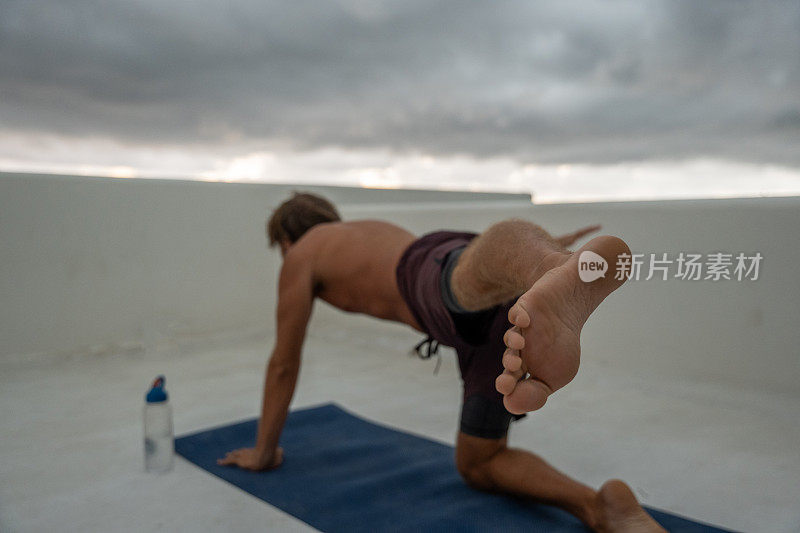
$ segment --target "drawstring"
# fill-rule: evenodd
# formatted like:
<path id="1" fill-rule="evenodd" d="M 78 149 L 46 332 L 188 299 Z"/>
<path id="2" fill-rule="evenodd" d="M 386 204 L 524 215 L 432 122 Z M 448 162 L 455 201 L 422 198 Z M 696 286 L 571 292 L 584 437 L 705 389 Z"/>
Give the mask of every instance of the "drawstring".
<path id="1" fill-rule="evenodd" d="M 433 355 L 437 355 L 437 362 L 434 371 L 434 375 L 438 374 L 441 363 L 441 355 L 439 352 L 440 343 L 429 335 L 425 339 L 420 342 L 411 350 L 412 356 L 414 353 L 422 359 L 430 359 Z M 423 348 L 427 345 L 426 351 L 423 354 Z"/>

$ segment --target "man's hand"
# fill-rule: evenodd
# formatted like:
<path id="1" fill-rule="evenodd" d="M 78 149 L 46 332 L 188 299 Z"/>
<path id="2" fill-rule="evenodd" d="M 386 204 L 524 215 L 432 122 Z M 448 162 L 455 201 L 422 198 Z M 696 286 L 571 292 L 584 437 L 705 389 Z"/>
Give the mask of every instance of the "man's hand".
<path id="1" fill-rule="evenodd" d="M 245 469 L 255 471 L 271 470 L 280 466 L 283 460 L 283 449 L 279 447 L 271 454 L 266 454 L 254 448 L 244 448 L 235 450 L 228 452 L 224 458 L 217 460 L 217 464 L 225 466 L 232 465 Z"/>
<path id="2" fill-rule="evenodd" d="M 559 237 L 555 237 L 554 240 L 562 246 L 566 248 L 572 245 L 578 240 L 586 235 L 593 233 L 601 229 L 601 225 L 595 225 L 591 226 L 585 227 L 576 231 Z"/>

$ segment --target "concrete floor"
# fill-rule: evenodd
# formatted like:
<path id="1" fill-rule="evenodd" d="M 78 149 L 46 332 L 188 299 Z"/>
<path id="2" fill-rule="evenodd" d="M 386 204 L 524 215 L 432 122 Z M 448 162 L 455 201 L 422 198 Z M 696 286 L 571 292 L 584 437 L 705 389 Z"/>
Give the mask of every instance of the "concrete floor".
<path id="1" fill-rule="evenodd" d="M 178 458 L 172 473 L 157 475 L 143 473 L 141 416 L 145 389 L 154 375 L 165 373 L 173 407 L 176 436 L 257 415 L 264 369 L 271 343 L 241 340 L 203 345 L 170 342 L 151 353 L 84 355 L 0 363 L 0 530 L 5 531 L 308 531 L 308 526 Z M 800 398 L 736 390 L 720 384 L 666 382 L 640 368 L 622 368 L 605 359 L 585 357 L 577 380 L 553 397 L 545 408 L 512 428 L 511 444 L 535 451 L 561 470 L 595 487 L 613 476 L 628 481 L 643 503 L 740 531 L 777 532 L 800 531 L 800 459 L 798 455 Z M 345 317 L 332 321 L 315 319 L 306 348 L 294 407 L 334 401 L 365 417 L 452 444 L 457 427 L 460 387 L 453 352 L 445 348 L 439 375 L 433 375 L 434 363 L 405 355 L 420 336 L 402 327 L 357 317 Z"/>

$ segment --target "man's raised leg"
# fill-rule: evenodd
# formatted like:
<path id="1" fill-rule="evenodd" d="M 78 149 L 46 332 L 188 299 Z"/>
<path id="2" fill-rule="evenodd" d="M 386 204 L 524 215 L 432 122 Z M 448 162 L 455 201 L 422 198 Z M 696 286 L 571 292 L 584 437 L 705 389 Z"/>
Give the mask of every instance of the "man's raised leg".
<path id="1" fill-rule="evenodd" d="M 574 253 L 567 251 L 542 228 L 523 220 L 509 220 L 494 225 L 472 242 L 461 255 L 452 275 L 452 291 L 459 305 L 467 310 L 485 309 L 516 297 L 517 301 L 509 312 L 509 320 L 513 326 L 504 337 L 507 349 L 502 361 L 506 371 L 497 378 L 497 390 L 504 395 L 504 404 L 509 411 L 517 414 L 541 408 L 552 393 L 569 383 L 578 371 L 580 359 L 580 332 L 588 317 L 606 297 L 623 283 L 626 277 L 617 280 L 614 270 L 621 255 L 631 252 L 621 239 L 611 236 L 596 237 Z M 588 283 L 581 281 L 578 272 L 578 261 L 583 251 L 593 252 L 606 261 L 608 268 L 605 276 Z"/>

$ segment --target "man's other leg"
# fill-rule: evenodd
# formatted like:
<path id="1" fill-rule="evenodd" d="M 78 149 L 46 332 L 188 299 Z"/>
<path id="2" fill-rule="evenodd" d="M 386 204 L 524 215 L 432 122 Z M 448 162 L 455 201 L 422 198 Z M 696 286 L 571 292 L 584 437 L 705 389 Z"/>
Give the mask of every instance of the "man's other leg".
<path id="1" fill-rule="evenodd" d="M 599 492 L 566 476 L 532 453 L 507 447 L 506 438 L 496 439 L 485 439 L 459 432 L 456 448 L 456 466 L 463 479 L 474 489 L 511 494 L 558 507 L 572 514 L 595 531 L 612 532 L 660 532 L 664 531 L 640 506 L 630 489 L 622 481 L 614 480 L 605 483 Z"/>

